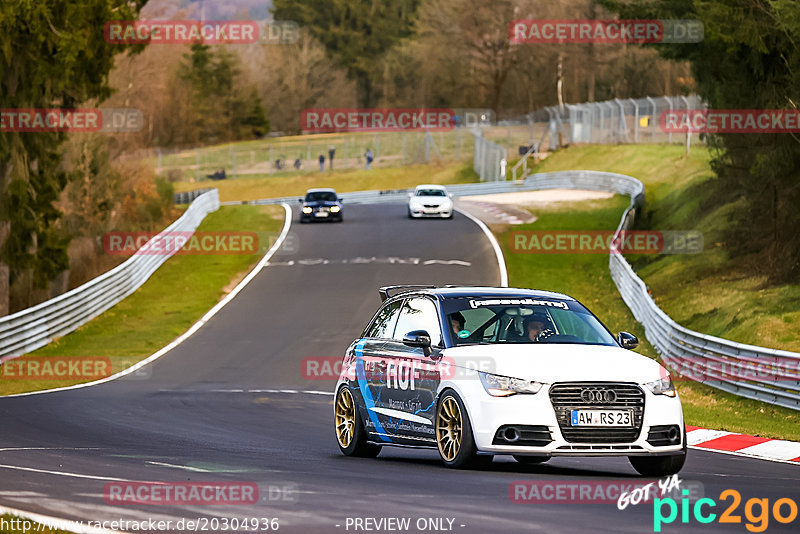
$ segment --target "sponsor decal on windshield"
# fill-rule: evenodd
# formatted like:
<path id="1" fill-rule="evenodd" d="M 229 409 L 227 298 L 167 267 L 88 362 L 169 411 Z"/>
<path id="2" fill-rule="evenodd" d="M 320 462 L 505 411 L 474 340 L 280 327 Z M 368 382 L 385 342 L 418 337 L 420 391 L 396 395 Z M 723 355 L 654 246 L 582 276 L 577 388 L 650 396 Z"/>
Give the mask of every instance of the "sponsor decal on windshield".
<path id="1" fill-rule="evenodd" d="M 569 310 L 568 303 L 561 301 L 540 300 L 528 298 L 522 299 L 505 298 L 503 299 L 489 299 L 471 300 L 469 301 L 470 307 L 474 309 L 485 306 L 513 305 L 547 306 Z"/>

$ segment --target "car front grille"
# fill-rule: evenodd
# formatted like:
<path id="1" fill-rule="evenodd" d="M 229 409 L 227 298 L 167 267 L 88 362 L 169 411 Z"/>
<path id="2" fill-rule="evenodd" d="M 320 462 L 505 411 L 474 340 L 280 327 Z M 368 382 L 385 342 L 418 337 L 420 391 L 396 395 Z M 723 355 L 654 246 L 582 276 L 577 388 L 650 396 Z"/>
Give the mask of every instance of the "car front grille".
<path id="1" fill-rule="evenodd" d="M 424 207 L 427 208 L 437 208 L 440 206 L 437 204 L 424 204 Z"/>
<path id="2" fill-rule="evenodd" d="M 550 397 L 560 429 L 565 440 L 572 443 L 629 443 L 637 440 L 641 432 L 645 400 L 643 391 L 636 385 L 628 383 L 590 382 L 568 383 L 555 384 L 550 390 Z M 633 427 L 572 427 L 571 422 L 571 412 L 576 409 L 632 410 Z"/>

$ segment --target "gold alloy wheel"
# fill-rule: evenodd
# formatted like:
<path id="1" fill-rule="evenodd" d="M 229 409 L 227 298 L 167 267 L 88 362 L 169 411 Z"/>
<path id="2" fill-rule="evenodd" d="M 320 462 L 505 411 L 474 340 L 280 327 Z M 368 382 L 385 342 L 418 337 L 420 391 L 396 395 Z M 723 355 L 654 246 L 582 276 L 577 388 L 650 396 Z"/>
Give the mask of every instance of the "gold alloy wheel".
<path id="1" fill-rule="evenodd" d="M 355 426 L 355 406 L 353 397 L 350 391 L 345 387 L 341 389 L 337 398 L 335 412 L 335 421 L 337 440 L 342 448 L 346 448 L 350 446 L 354 438 Z"/>
<path id="2" fill-rule="evenodd" d="M 463 424 L 461 411 L 457 402 L 452 396 L 447 396 L 439 407 L 437 417 L 436 433 L 437 443 L 441 456 L 448 462 L 452 462 L 457 456 L 461 448 L 462 440 L 462 432 Z"/>

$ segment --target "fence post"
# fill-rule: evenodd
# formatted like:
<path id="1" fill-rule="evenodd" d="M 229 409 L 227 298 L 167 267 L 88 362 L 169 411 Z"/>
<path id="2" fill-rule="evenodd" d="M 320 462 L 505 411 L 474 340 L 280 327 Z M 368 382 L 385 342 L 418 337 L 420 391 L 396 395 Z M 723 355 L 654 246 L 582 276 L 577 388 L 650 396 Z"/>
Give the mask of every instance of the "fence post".
<path id="1" fill-rule="evenodd" d="M 687 128 L 685 144 L 685 155 L 688 157 L 690 153 L 691 134 L 691 130 L 688 126 Z M 683 100 L 686 106 L 687 118 L 690 110 L 690 104 L 689 100 L 684 96 L 679 97 Z"/>
<path id="2" fill-rule="evenodd" d="M 629 98 L 634 107 L 635 116 L 634 119 L 635 122 L 634 127 L 634 143 L 639 143 L 639 110 L 638 103 L 633 98 Z"/>
<path id="3" fill-rule="evenodd" d="M 672 114 L 673 110 L 673 105 L 672 100 L 668 97 L 664 96 L 666 97 L 663 97 L 667 102 L 669 106 L 670 114 Z M 672 132 L 670 129 L 669 134 L 669 143 L 671 144 L 673 140 Z"/>
<path id="4" fill-rule="evenodd" d="M 656 130 L 656 120 L 657 108 L 655 100 L 648 96 L 646 98 L 652 105 L 651 123 L 652 123 L 651 135 L 651 139 L 653 143 L 655 142 Z"/>

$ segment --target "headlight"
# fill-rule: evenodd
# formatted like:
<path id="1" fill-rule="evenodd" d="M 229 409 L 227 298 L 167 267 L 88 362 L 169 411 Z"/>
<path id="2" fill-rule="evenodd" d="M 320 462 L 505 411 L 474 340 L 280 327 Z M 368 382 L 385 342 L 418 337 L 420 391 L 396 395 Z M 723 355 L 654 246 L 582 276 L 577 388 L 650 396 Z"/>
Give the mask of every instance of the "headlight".
<path id="1" fill-rule="evenodd" d="M 302 209 L 302 212 L 306 214 L 309 214 L 313 212 L 313 210 L 312 208 L 308 206 L 304 206 Z"/>
<path id="2" fill-rule="evenodd" d="M 510 396 L 516 394 L 535 394 L 539 392 L 543 384 L 537 382 L 480 372 L 478 374 L 484 388 L 491 396 L 500 397 Z"/>
<path id="3" fill-rule="evenodd" d="M 669 376 L 644 384 L 654 395 L 665 395 L 671 397 L 676 397 L 676 391 L 670 376 Z"/>
<path id="4" fill-rule="evenodd" d="M 331 206 L 330 211 L 332 213 L 337 213 L 339 212 L 341 208 L 339 206 L 335 205 L 333 206 Z"/>

